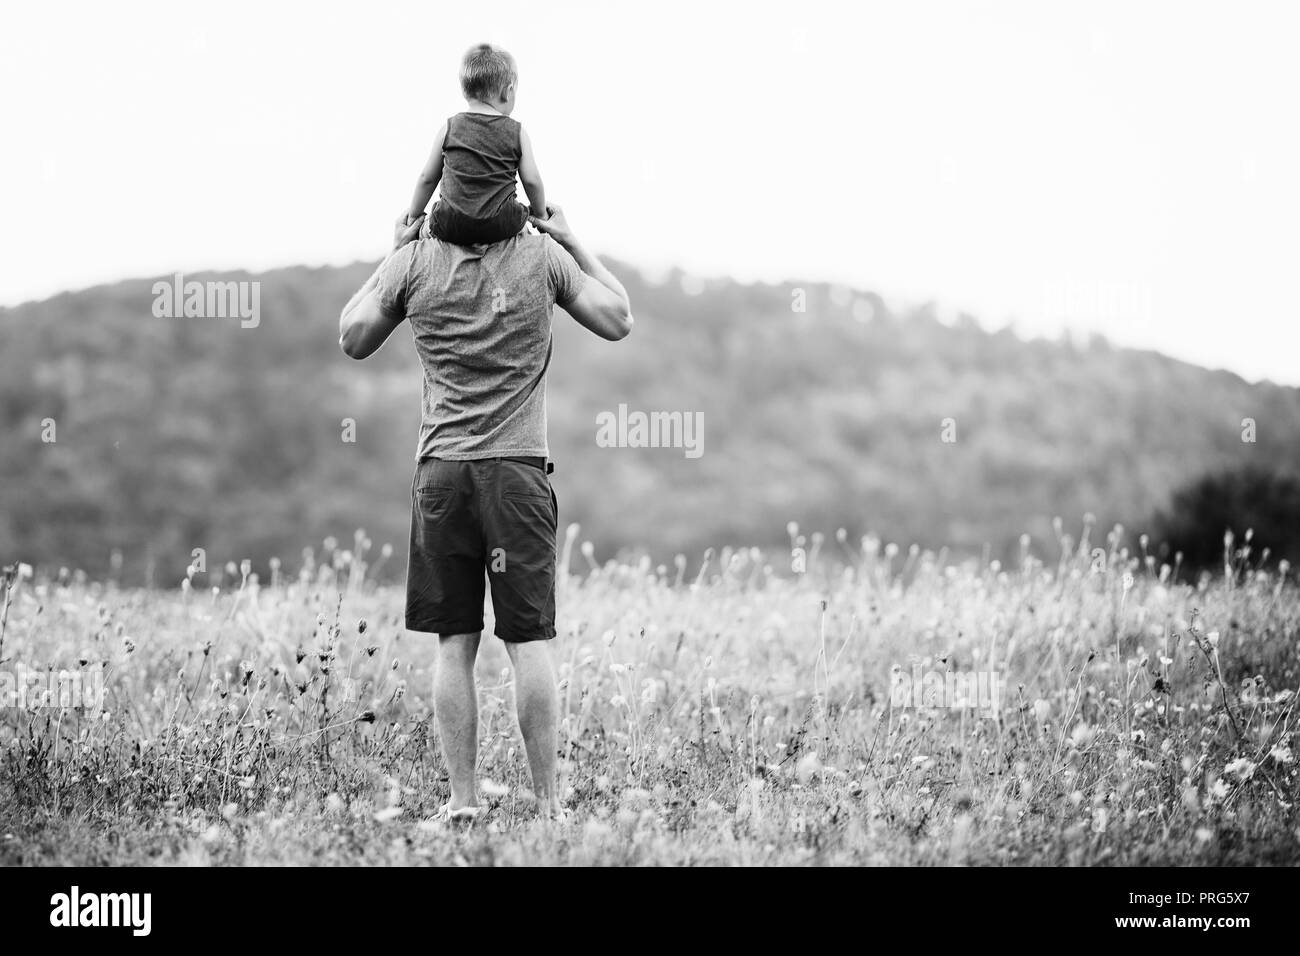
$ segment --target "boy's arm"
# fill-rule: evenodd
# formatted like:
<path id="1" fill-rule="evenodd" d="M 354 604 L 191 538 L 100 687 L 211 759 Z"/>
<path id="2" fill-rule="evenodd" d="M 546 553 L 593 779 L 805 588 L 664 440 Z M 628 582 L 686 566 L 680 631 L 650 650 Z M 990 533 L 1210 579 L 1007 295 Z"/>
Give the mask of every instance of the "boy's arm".
<path id="1" fill-rule="evenodd" d="M 533 152 L 531 142 L 525 130 L 521 126 L 520 135 L 521 157 L 519 169 L 519 176 L 529 200 L 531 215 L 542 220 L 547 216 L 544 185 Z"/>
<path id="2" fill-rule="evenodd" d="M 439 183 L 443 172 L 443 147 L 447 132 L 447 125 L 445 121 L 440 127 L 435 137 L 435 145 L 419 176 L 406 216 L 408 222 L 415 220 L 423 214 Z"/>

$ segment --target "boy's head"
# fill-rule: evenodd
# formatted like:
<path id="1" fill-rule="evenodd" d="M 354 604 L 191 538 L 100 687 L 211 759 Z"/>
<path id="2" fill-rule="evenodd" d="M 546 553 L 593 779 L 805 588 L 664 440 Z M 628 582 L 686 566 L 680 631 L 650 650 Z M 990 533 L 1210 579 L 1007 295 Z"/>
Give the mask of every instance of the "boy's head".
<path id="1" fill-rule="evenodd" d="M 466 99 L 487 103 L 507 114 L 511 112 L 515 103 L 517 72 L 514 59 L 507 51 L 489 44 L 479 44 L 469 49 L 463 59 L 460 74 L 461 88 Z"/>

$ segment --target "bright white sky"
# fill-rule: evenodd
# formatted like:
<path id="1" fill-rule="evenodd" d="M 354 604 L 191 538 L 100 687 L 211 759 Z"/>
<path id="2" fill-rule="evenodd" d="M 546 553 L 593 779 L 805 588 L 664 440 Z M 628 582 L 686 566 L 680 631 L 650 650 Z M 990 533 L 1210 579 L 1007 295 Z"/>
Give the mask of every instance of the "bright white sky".
<path id="1" fill-rule="evenodd" d="M 821 278 L 879 291 L 897 304 L 929 300 L 1029 334 L 1097 329 L 1121 344 L 1153 347 L 1195 362 L 1300 385 L 1300 329 L 1295 281 L 1300 254 L 1299 4 L 1240 2 L 800 2 L 490 3 L 6 3 L 0 20 L 0 305 L 126 277 L 203 269 L 334 263 L 380 257 L 441 119 L 462 107 L 456 79 L 460 53 L 483 38 L 510 48 L 522 70 L 517 116 L 530 131 L 548 189 L 592 247 L 653 270 L 675 264 L 695 273 L 753 279 Z"/>

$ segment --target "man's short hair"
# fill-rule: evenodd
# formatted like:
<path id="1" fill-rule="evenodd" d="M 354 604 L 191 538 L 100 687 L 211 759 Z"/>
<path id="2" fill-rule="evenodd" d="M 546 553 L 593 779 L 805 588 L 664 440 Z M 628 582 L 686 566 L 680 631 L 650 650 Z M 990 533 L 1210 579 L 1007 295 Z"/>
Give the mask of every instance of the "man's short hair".
<path id="1" fill-rule="evenodd" d="M 507 51 L 489 44 L 478 44 L 466 52 L 462 63 L 460 77 L 463 94 L 468 98 L 487 101 L 499 96 L 507 86 L 517 81 L 517 73 L 514 59 Z"/>

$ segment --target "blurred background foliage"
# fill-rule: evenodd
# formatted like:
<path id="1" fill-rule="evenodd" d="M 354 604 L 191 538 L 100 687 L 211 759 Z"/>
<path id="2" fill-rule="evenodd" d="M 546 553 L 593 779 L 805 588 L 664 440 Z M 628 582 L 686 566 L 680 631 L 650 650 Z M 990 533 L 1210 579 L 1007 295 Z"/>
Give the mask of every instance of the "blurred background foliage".
<path id="1" fill-rule="evenodd" d="M 611 262 L 628 285 L 638 322 L 631 339 L 613 345 L 594 338 L 557 310 L 549 400 L 551 445 L 562 524 L 578 521 L 601 557 L 636 549 L 663 561 L 727 544 L 787 547 L 786 522 L 832 535 L 837 529 L 972 554 L 1012 555 L 1023 532 L 1051 551 L 1053 515 L 1075 526 L 1086 512 L 1184 551 L 1188 563 L 1221 563 L 1224 525 L 1253 530 L 1280 557 L 1300 558 L 1300 391 L 1092 340 L 1022 340 L 1010 331 L 988 332 L 968 315 L 943 322 L 929 305 L 893 311 L 878 296 L 820 283 L 746 284 L 669 274 L 652 278 Z M 105 573 L 118 549 L 123 582 L 175 584 L 198 546 L 214 561 L 287 559 L 330 534 L 349 542 L 358 527 L 397 550 L 387 574 L 402 574 L 422 375 L 405 328 L 366 363 L 353 363 L 337 347 L 337 313 L 375 265 L 360 263 L 341 268 L 290 268 L 262 274 L 190 274 L 185 278 L 261 281 L 261 325 L 245 330 L 236 319 L 154 318 L 151 280 L 132 280 L 0 311 L 0 559 Z M 596 446 L 596 416 L 624 402 L 632 409 L 704 413 L 704 455 L 688 460 L 680 449 L 611 449 Z M 1242 419 L 1257 421 L 1258 442 L 1242 442 Z M 941 442 L 941 421 L 955 419 L 957 442 Z M 356 419 L 356 443 L 342 442 L 344 418 Z M 57 441 L 41 441 L 44 419 L 54 419 Z M 796 286 L 806 297 L 806 312 L 791 309 Z"/>

